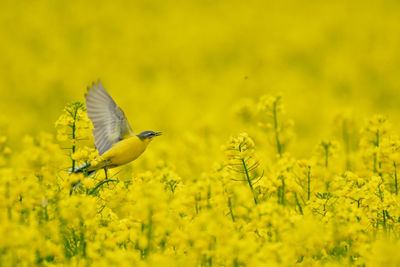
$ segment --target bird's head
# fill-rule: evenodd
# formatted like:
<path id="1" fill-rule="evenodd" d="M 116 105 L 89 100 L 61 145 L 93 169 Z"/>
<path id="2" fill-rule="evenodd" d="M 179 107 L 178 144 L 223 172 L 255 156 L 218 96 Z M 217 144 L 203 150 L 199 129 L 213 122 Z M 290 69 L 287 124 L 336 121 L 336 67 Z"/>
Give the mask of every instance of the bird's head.
<path id="1" fill-rule="evenodd" d="M 159 136 L 163 133 L 160 132 L 146 131 L 143 132 L 137 135 L 143 142 L 150 143 L 154 137 Z"/>

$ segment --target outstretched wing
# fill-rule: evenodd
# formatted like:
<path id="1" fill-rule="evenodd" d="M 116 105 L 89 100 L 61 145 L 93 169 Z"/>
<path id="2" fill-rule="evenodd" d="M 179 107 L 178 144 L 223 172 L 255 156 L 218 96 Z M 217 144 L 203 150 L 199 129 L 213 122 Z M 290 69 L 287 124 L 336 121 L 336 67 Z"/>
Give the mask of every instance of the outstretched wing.
<path id="1" fill-rule="evenodd" d="M 129 136 L 133 136 L 134 134 L 121 108 L 119 108 L 111 97 L 104 88 L 99 79 L 97 86 L 93 81 L 92 88 L 88 87 L 88 91 L 85 95 L 88 116 L 92 122 L 94 126 L 93 134 L 96 147 L 100 155 L 110 149 L 112 145 Z"/>

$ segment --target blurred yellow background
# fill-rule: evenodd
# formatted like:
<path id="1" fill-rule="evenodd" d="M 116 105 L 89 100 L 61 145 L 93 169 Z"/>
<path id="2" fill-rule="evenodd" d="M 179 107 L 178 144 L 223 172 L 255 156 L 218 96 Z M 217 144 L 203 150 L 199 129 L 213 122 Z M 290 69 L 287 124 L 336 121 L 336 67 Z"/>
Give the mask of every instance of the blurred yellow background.
<path id="1" fill-rule="evenodd" d="M 136 133 L 145 130 L 163 131 L 165 135 L 151 148 L 157 152 L 176 150 L 180 153 L 200 154 L 206 158 L 218 149 L 230 135 L 242 131 L 252 131 L 234 115 L 237 108 L 246 98 L 255 101 L 262 95 L 282 92 L 286 103 L 288 117 L 294 119 L 297 142 L 290 151 L 301 156 L 309 156 L 319 140 L 331 135 L 333 117 L 342 112 L 352 112 L 356 118 L 364 119 L 375 113 L 386 113 L 394 124 L 399 123 L 400 85 L 400 2 L 396 1 L 3 1 L 0 13 L 0 91 L 0 131 L 8 136 L 11 144 L 17 147 L 22 136 L 45 131 L 55 132 L 54 123 L 68 102 L 82 100 L 87 85 L 99 78 L 116 101 L 124 110 Z M 210 146 L 195 147 L 198 139 L 210 140 Z"/>

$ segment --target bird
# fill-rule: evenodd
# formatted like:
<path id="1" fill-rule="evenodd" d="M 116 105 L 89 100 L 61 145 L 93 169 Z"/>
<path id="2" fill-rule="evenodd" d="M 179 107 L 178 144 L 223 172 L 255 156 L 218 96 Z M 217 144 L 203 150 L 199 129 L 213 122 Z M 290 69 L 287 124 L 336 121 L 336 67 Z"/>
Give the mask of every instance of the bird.
<path id="1" fill-rule="evenodd" d="M 162 132 L 145 131 L 135 135 L 122 109 L 118 106 L 110 95 L 105 89 L 100 80 L 97 83 L 93 82 L 91 87 L 89 86 L 85 95 L 85 99 L 88 118 L 90 119 L 94 127 L 92 131 L 94 138 L 95 146 L 98 151 L 99 156 L 90 162 L 77 166 L 73 169 L 69 169 L 69 173 L 74 173 L 85 172 L 90 176 L 100 169 L 104 169 L 106 178 L 108 180 L 107 172 L 108 168 L 112 168 L 124 165 L 137 159 L 145 150 L 154 137 L 160 136 Z"/>

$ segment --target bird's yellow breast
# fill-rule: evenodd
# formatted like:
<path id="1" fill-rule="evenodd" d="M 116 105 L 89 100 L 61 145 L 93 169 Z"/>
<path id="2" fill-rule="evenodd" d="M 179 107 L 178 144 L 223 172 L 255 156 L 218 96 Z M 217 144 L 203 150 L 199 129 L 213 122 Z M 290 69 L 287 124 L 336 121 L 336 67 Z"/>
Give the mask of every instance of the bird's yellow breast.
<path id="1" fill-rule="evenodd" d="M 147 143 L 142 141 L 141 139 L 136 136 L 133 136 L 126 139 L 122 140 L 115 144 L 107 151 L 101 156 L 102 160 L 105 160 L 110 167 L 122 165 L 130 162 L 138 158 L 145 150 L 147 146 Z"/>

